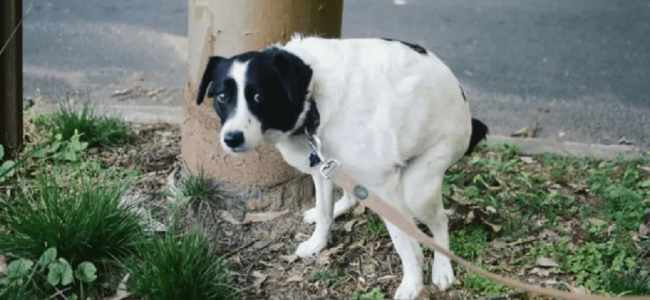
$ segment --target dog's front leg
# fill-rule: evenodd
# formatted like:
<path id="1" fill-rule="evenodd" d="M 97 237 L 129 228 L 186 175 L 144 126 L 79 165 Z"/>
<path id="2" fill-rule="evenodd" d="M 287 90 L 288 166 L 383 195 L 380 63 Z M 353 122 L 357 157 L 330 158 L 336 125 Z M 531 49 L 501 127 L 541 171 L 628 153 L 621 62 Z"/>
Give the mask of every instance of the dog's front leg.
<path id="1" fill-rule="evenodd" d="M 331 181 L 324 178 L 321 174 L 317 172 L 312 177 L 315 185 L 316 199 L 315 211 L 316 223 L 314 231 L 308 240 L 300 244 L 296 251 L 296 256 L 304 258 L 309 257 L 314 257 L 318 256 L 319 252 L 325 248 L 327 244 L 333 220 L 333 185 Z"/>

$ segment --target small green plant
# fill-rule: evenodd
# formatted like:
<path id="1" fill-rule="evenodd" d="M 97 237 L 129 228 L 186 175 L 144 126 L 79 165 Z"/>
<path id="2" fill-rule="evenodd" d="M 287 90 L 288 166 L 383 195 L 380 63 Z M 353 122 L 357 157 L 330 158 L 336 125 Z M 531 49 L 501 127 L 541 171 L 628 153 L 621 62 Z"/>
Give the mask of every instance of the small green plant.
<path id="1" fill-rule="evenodd" d="M 128 144 L 130 128 L 127 123 L 119 119 L 112 117 L 104 117 L 96 116 L 88 103 L 84 103 L 82 110 L 77 113 L 73 108 L 62 105 L 53 115 L 51 121 L 53 124 L 53 136 L 61 135 L 63 140 L 70 140 L 77 130 L 82 136 L 81 141 L 88 143 L 88 147 L 98 147 L 96 146 L 107 147 Z M 46 124 L 49 120 L 43 120 Z"/>
<path id="2" fill-rule="evenodd" d="M 73 273 L 72 267 L 68 261 L 60 256 L 57 260 L 57 252 L 56 248 L 49 248 L 44 252 L 36 263 L 32 260 L 26 259 L 19 259 L 15 260 L 8 265 L 7 273 L 8 285 L 13 287 L 16 291 L 36 290 L 49 296 L 57 293 L 64 296 L 68 299 L 86 299 L 84 284 L 90 284 L 97 279 L 97 270 L 93 263 L 87 262 L 81 262 Z"/>
<path id="3" fill-rule="evenodd" d="M 369 292 L 364 291 L 366 290 L 355 290 L 353 294 L 353 299 L 358 300 L 381 300 L 385 299 L 385 295 L 378 286 L 374 288 Z"/>
<path id="4" fill-rule="evenodd" d="M 77 130 L 75 130 L 73 135 L 67 140 L 63 140 L 63 136 L 60 134 L 56 134 L 50 144 L 32 153 L 32 158 L 50 158 L 55 161 L 64 162 L 76 162 L 80 160 L 83 153 L 88 146 L 88 142 L 81 142 L 81 136 Z"/>
<path id="5" fill-rule="evenodd" d="M 576 285 L 583 285 L 587 288 L 593 291 L 601 291 L 604 284 L 603 279 L 608 271 L 627 271 L 636 268 L 638 264 L 634 255 L 629 253 L 626 246 L 614 241 L 609 241 L 605 243 L 596 243 L 588 242 L 582 247 L 576 249 L 574 254 L 567 257 L 567 264 L 571 272 L 576 273 Z"/>
<path id="6" fill-rule="evenodd" d="M 345 279 L 345 276 L 341 275 L 335 270 L 331 270 L 317 269 L 312 275 L 312 279 L 319 281 L 326 286 L 332 289 L 336 289 L 341 281 Z"/>
<path id="7" fill-rule="evenodd" d="M 201 231 L 195 229 L 179 237 L 176 233 L 176 225 L 172 225 L 164 237 L 153 236 L 139 244 L 139 257 L 126 261 L 130 276 L 129 292 L 138 299 L 159 300 L 174 300 L 178 299 L 197 300 L 209 300 L 236 299 L 241 292 L 237 287 L 233 276 L 228 273 L 224 263 L 215 257 L 207 238 Z"/>
<path id="8" fill-rule="evenodd" d="M 473 260 L 482 255 L 483 251 L 485 250 L 487 238 L 487 232 L 481 227 L 468 227 L 460 229 L 460 230 L 451 234 L 450 241 L 450 248 L 455 254 L 468 259 Z"/>
<path id="9" fill-rule="evenodd" d="M 2 183 L 14 175 L 15 171 L 15 162 L 11 160 L 4 160 L 4 158 L 5 154 L 3 145 L 0 144 L 0 183 Z"/>
<path id="10" fill-rule="evenodd" d="M 202 170 L 196 175 L 194 176 L 189 176 L 182 181 L 181 180 L 179 191 L 181 195 L 185 198 L 185 201 L 190 202 L 203 200 L 210 201 L 222 200 L 224 191 L 220 185 L 206 176 Z"/>
<path id="11" fill-rule="evenodd" d="M 363 230 L 364 240 L 369 241 L 375 240 L 381 238 L 388 237 L 389 233 L 383 221 L 379 216 L 372 212 L 367 213 L 367 223 Z"/>
<path id="12" fill-rule="evenodd" d="M 462 280 L 464 284 L 465 288 L 478 295 L 489 297 L 505 294 L 510 292 L 510 289 L 500 284 L 482 276 L 474 273 L 467 273 Z"/>

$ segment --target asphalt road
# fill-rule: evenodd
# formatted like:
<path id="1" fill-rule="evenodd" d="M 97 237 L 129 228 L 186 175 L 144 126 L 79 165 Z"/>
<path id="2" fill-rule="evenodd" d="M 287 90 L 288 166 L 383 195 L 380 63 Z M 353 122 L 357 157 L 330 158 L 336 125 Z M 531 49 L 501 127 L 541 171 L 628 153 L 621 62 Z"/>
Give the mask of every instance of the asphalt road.
<path id="1" fill-rule="evenodd" d="M 540 119 L 540 137 L 556 137 L 562 131 L 565 140 L 611 144 L 622 138 L 650 149 L 650 0 L 613 1 L 609 0 L 407 0 L 405 5 L 396 5 L 393 0 L 345 0 L 343 37 L 388 37 L 418 43 L 434 52 L 448 64 L 461 80 L 476 117 L 485 121 L 495 134 L 507 135 Z M 36 0 L 24 27 L 24 65 L 25 95 L 33 98 L 38 92 L 47 100 L 91 100 L 102 105 L 133 103 L 159 105 L 180 105 L 181 87 L 185 84 L 187 17 L 187 2 L 183 0 L 118 0 L 101 2 L 82 0 Z M 134 87 L 142 87 L 135 98 L 123 93 Z M 24 0 L 25 11 L 31 1 Z"/>

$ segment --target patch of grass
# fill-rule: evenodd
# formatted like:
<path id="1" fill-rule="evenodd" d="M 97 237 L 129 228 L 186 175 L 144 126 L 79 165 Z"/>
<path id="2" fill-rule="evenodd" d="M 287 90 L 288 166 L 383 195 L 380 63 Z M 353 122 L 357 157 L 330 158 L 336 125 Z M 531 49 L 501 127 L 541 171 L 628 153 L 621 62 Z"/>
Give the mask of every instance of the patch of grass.
<path id="1" fill-rule="evenodd" d="M 368 292 L 364 290 L 355 290 L 353 294 L 353 299 L 356 300 L 381 300 L 385 299 L 385 295 L 379 287 L 376 287 L 369 292 Z"/>
<path id="2" fill-rule="evenodd" d="M 508 293 L 512 291 L 508 288 L 500 284 L 489 279 L 474 273 L 467 273 L 462 279 L 465 288 L 469 290 L 472 293 L 478 295 L 482 295 L 486 297 L 492 297 Z"/>
<path id="3" fill-rule="evenodd" d="M 375 239 L 389 237 L 389 233 L 383 221 L 379 216 L 372 212 L 367 212 L 367 223 L 363 230 L 363 240 L 368 241 L 377 240 Z"/>
<path id="4" fill-rule="evenodd" d="M 0 285 L 0 300 L 42 300 L 42 298 L 37 297 L 33 292 L 28 289 L 26 285 L 14 282 L 11 282 L 4 286 Z"/>
<path id="5" fill-rule="evenodd" d="M 76 129 L 81 135 L 81 141 L 88 143 L 89 147 L 107 147 L 125 145 L 130 142 L 130 126 L 122 120 L 114 117 L 97 116 L 89 104 L 85 103 L 81 111 L 77 112 L 73 108 L 63 105 L 53 114 L 51 118 L 45 118 L 37 119 L 36 124 L 41 126 L 51 124 L 53 125 L 52 132 L 52 136 L 61 135 L 64 140 L 68 140 L 74 135 Z"/>
<path id="6" fill-rule="evenodd" d="M 345 276 L 341 275 L 337 270 L 331 270 L 317 269 L 312 275 L 312 279 L 319 281 L 324 285 L 332 289 L 336 289 L 341 281 L 345 279 Z"/>
<path id="7" fill-rule="evenodd" d="M 616 296 L 641 296 L 650 294 L 650 273 L 646 272 L 638 272 L 628 271 L 626 272 L 609 272 L 605 275 L 603 280 L 604 284 L 604 288 L 603 289 Z"/>
<path id="8" fill-rule="evenodd" d="M 474 260 L 482 254 L 488 245 L 486 244 L 487 240 L 487 233 L 485 229 L 481 227 L 466 227 L 454 232 L 450 236 L 450 249 L 457 255 L 469 260 Z"/>
<path id="9" fill-rule="evenodd" d="M 191 202 L 203 200 L 212 201 L 220 200 L 223 193 L 222 187 L 213 180 L 207 177 L 201 169 L 197 175 L 189 176 L 180 182 L 179 190 L 180 194 L 184 197 L 186 202 Z"/>
<path id="10" fill-rule="evenodd" d="M 57 248 L 58 256 L 64 258 L 71 266 L 76 266 L 83 262 L 90 262 L 96 266 L 99 281 L 107 282 L 111 272 L 120 268 L 121 261 L 135 253 L 137 243 L 141 238 L 141 219 L 129 204 L 121 205 L 120 201 L 126 190 L 125 182 L 111 179 L 118 176 L 107 171 L 103 173 L 84 173 L 69 177 L 52 174 L 38 174 L 33 187 L 24 189 L 19 200 L 14 203 L 2 203 L 7 209 L 7 214 L 2 219 L 11 233 L 0 235 L 0 252 L 9 258 L 21 258 L 35 261 L 50 247 Z M 89 287 L 99 293 L 101 288 L 99 285 Z M 75 284 L 72 289 L 80 288 Z"/>
<path id="11" fill-rule="evenodd" d="M 234 277 L 229 274 L 223 262 L 216 258 L 205 235 L 196 228 L 181 236 L 177 234 L 176 226 L 171 226 L 164 237 L 153 236 L 138 246 L 140 257 L 128 261 L 127 265 L 130 275 L 129 291 L 133 296 L 150 300 L 174 300 L 178 299 L 197 300 L 209 300 L 236 299 L 242 290 L 237 288 Z"/>

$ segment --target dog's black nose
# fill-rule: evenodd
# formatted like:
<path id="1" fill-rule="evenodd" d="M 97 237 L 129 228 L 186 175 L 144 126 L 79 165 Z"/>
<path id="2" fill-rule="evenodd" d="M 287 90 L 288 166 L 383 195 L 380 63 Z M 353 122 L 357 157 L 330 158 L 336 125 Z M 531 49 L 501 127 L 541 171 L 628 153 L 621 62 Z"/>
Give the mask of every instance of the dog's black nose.
<path id="1" fill-rule="evenodd" d="M 224 137 L 224 141 L 227 146 L 231 148 L 236 148 L 240 146 L 244 143 L 244 135 L 242 131 L 230 131 L 232 132 L 227 132 Z"/>

